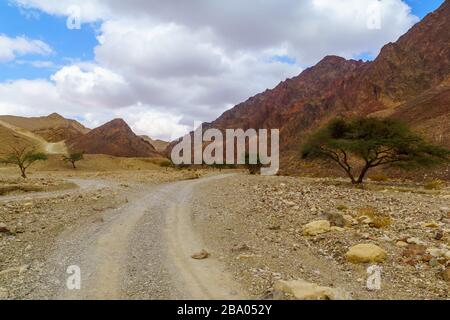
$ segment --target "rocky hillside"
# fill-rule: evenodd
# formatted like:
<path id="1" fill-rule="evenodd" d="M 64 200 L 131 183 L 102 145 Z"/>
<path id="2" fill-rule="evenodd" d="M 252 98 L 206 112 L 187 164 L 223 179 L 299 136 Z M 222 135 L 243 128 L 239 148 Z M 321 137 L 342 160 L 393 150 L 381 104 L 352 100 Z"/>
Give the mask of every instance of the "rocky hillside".
<path id="1" fill-rule="evenodd" d="M 450 4 L 448 0 L 437 10 L 430 14 L 397 41 L 386 45 L 373 62 L 355 61 L 329 55 L 315 66 L 306 70 L 298 76 L 281 83 L 276 88 L 257 95 L 228 111 L 206 127 L 225 128 L 281 128 L 282 165 L 286 166 L 287 158 L 296 156 L 306 134 L 322 125 L 332 117 L 341 116 L 369 115 L 384 117 L 395 117 L 405 120 L 433 140 L 449 146 L 450 114 L 449 94 L 450 84 Z M 437 130 L 428 130 L 437 126 Z"/>
<path id="2" fill-rule="evenodd" d="M 28 138 L 25 136 L 18 134 L 12 130 L 0 124 L 0 158 L 10 153 L 11 151 L 11 146 L 20 147 L 29 147 L 31 148 L 36 146 L 33 140 Z"/>
<path id="3" fill-rule="evenodd" d="M 89 132 L 89 129 L 86 128 L 78 122 L 74 120 L 67 119 L 56 113 L 51 114 L 51 115 L 43 117 L 29 117 L 31 118 L 12 116 L 0 116 L 0 120 L 15 126 L 29 131 L 40 136 L 49 142 L 58 142 L 70 139 Z"/>
<path id="4" fill-rule="evenodd" d="M 157 151 L 161 153 L 164 152 L 169 145 L 169 142 L 157 139 L 156 140 L 149 137 L 149 136 L 144 135 L 140 137 L 150 143 Z"/>
<path id="5" fill-rule="evenodd" d="M 103 154 L 120 157 L 160 157 L 160 155 L 151 144 L 135 134 L 124 120 L 120 119 L 115 119 L 87 133 L 87 134 L 70 139 L 66 142 L 69 149 L 73 151 L 83 151 L 88 154 Z"/>

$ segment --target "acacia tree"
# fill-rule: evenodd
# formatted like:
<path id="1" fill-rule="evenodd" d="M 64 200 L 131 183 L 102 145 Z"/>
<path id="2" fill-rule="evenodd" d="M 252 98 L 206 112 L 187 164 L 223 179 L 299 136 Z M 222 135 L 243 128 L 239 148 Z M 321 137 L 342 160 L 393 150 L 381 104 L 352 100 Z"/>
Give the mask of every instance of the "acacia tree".
<path id="1" fill-rule="evenodd" d="M 425 167 L 439 164 L 449 161 L 450 151 L 426 142 L 422 137 L 412 131 L 404 124 L 393 120 L 370 118 L 358 118 L 349 120 L 335 119 L 312 135 L 303 147 L 302 152 L 302 158 L 325 158 L 338 164 L 345 172 L 354 184 L 361 184 L 369 170 L 376 167 L 386 165 L 395 165 L 405 168 L 418 166 Z"/>
<path id="2" fill-rule="evenodd" d="M 38 161 L 44 161 L 48 159 L 47 155 L 45 153 L 39 152 L 35 150 L 28 147 L 16 147 L 10 146 L 10 152 L 4 159 L 0 159 L 0 163 L 16 165 L 20 168 L 22 178 L 26 179 L 27 177 L 26 172 L 29 167 L 34 163 Z"/>
<path id="3" fill-rule="evenodd" d="M 79 153 L 74 153 L 67 155 L 63 156 L 63 161 L 67 162 L 72 164 L 74 170 L 75 168 L 76 170 L 76 162 L 78 162 L 84 159 L 84 153 L 82 152 L 77 152 Z"/>

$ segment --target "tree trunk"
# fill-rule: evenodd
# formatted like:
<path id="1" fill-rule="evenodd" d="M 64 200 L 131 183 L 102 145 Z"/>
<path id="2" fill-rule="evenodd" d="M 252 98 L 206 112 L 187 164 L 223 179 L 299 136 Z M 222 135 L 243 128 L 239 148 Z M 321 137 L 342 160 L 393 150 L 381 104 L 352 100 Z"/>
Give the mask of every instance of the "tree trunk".
<path id="1" fill-rule="evenodd" d="M 352 183 L 352 184 L 356 184 L 357 182 L 351 172 L 352 171 L 346 170 L 345 171 L 350 179 Z"/>
<path id="2" fill-rule="evenodd" d="M 357 181 L 356 180 L 356 184 L 362 184 L 364 180 L 364 178 L 370 168 L 369 164 L 368 166 L 367 164 L 362 170 L 360 175 Z"/>
<path id="3" fill-rule="evenodd" d="M 75 162 L 72 162 L 73 169 L 77 169 L 76 168 Z"/>
<path id="4" fill-rule="evenodd" d="M 26 179 L 27 178 L 26 173 L 26 169 L 22 167 L 20 167 L 21 173 L 22 178 Z"/>

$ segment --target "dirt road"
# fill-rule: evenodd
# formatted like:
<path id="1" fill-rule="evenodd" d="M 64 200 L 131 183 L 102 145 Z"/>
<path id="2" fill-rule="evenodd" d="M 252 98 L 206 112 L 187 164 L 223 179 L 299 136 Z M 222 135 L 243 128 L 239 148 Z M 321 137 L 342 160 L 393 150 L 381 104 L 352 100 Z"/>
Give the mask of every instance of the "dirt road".
<path id="1" fill-rule="evenodd" d="M 35 298 L 58 299 L 200 299 L 237 299 L 246 297 L 241 289 L 223 269 L 214 256 L 204 260 L 194 260 L 190 256 L 203 249 L 208 249 L 194 231 L 190 205 L 191 196 L 198 185 L 206 184 L 224 177 L 218 176 L 195 180 L 185 181 L 150 187 L 131 187 L 128 197 L 128 203 L 120 208 L 110 210 L 104 214 L 101 223 L 84 225 L 76 230 L 68 231 L 61 236 L 58 250 L 47 263 L 47 275 L 41 281 L 39 288 L 34 294 Z M 81 272 L 81 290 L 68 290 L 66 283 L 70 276 L 67 272 L 68 266 L 78 266 Z"/>

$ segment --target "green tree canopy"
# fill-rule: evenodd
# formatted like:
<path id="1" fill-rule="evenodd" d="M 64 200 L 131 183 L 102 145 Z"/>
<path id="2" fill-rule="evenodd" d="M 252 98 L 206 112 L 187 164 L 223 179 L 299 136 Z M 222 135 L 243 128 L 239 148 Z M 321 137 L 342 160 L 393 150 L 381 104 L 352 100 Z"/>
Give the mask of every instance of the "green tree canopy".
<path id="1" fill-rule="evenodd" d="M 21 172 L 21 175 L 24 179 L 27 178 L 26 172 L 29 167 L 34 163 L 38 161 L 44 161 L 48 159 L 47 155 L 45 153 L 34 151 L 36 150 L 25 147 L 21 148 L 17 147 L 10 147 L 11 150 L 10 153 L 5 156 L 5 158 L 0 159 L 0 163 L 16 165 L 18 166 Z"/>
<path id="2" fill-rule="evenodd" d="M 361 118 L 346 120 L 338 118 L 333 120 L 311 136 L 303 147 L 302 152 L 302 158 L 323 158 L 328 159 L 338 164 L 340 168 L 344 170 L 354 184 L 362 183 L 368 171 L 375 167 L 386 165 L 396 165 L 404 168 L 413 167 L 428 167 L 449 161 L 450 151 L 441 147 L 430 144 L 417 134 L 413 132 L 404 124 L 394 120 L 370 118 Z M 355 160 L 362 164 L 361 170 L 356 173 L 357 162 L 355 165 Z"/>
<path id="3" fill-rule="evenodd" d="M 78 153 L 74 153 L 64 156 L 63 157 L 63 161 L 71 163 L 74 169 L 76 169 L 76 162 L 78 162 L 84 159 L 84 153 L 82 152 L 76 152 Z"/>

